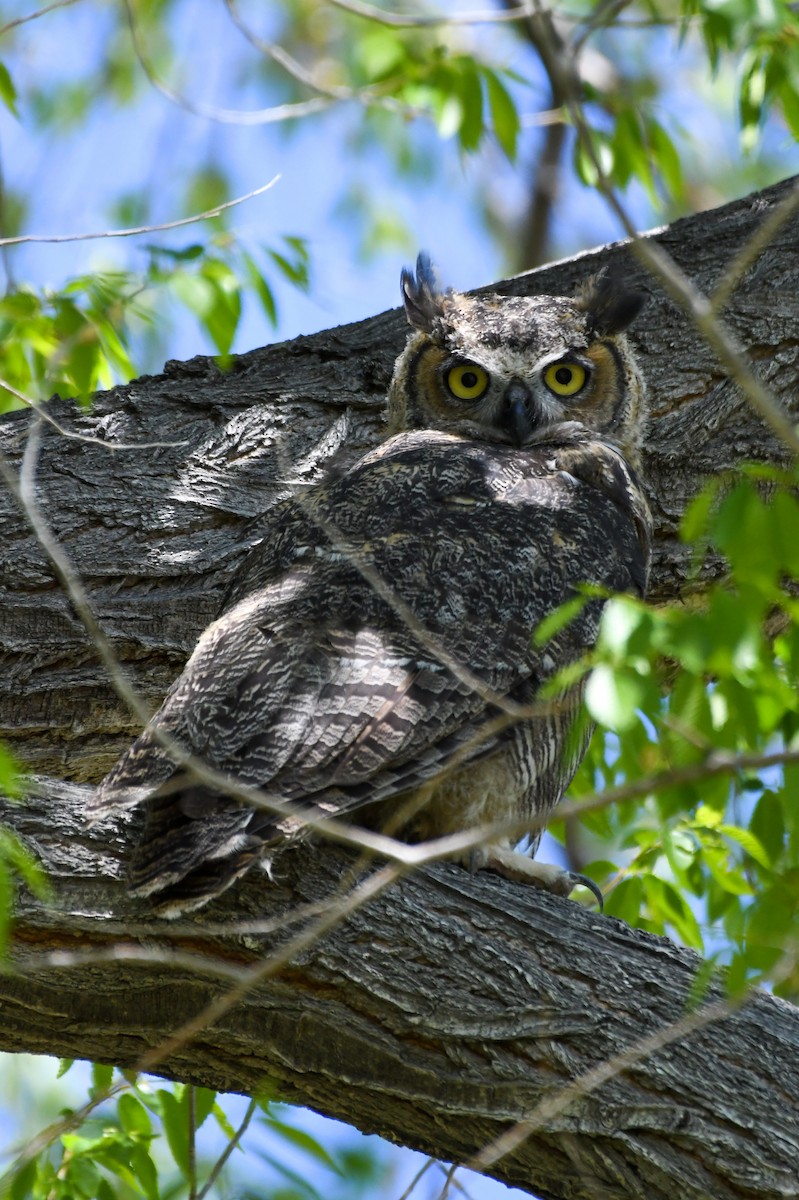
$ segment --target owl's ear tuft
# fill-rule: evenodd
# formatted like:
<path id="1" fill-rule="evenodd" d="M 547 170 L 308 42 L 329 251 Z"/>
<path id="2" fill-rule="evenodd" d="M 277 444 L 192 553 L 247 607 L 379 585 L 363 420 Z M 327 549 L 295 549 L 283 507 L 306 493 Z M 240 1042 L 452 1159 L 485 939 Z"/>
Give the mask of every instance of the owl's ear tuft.
<path id="1" fill-rule="evenodd" d="M 407 318 L 410 324 L 417 329 L 427 333 L 432 333 L 434 325 L 443 315 L 443 301 L 450 293 L 442 291 L 439 285 L 435 269 L 427 252 L 421 252 L 417 257 L 415 277 L 412 269 L 404 268 L 401 274 L 401 292 Z"/>
<path id="2" fill-rule="evenodd" d="M 638 315 L 648 299 L 647 293 L 627 288 L 619 275 L 609 272 L 602 272 L 589 280 L 580 295 L 580 306 L 585 312 L 590 329 L 595 335 L 604 336 L 619 334 L 626 330 Z"/>

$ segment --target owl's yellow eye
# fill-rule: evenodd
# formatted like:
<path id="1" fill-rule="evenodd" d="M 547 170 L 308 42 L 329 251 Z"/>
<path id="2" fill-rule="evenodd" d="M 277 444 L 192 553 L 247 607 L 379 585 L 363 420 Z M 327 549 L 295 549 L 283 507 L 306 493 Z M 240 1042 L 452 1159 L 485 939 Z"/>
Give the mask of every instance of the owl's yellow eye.
<path id="1" fill-rule="evenodd" d="M 477 400 L 486 392 L 489 382 L 488 373 L 481 367 L 473 363 L 465 362 L 451 367 L 447 372 L 445 378 L 446 384 L 453 396 L 462 400 Z"/>
<path id="2" fill-rule="evenodd" d="M 545 384 L 556 396 L 569 397 L 576 395 L 585 386 L 588 376 L 587 369 L 577 362 L 561 361 L 550 364 L 546 369 L 543 376 Z"/>

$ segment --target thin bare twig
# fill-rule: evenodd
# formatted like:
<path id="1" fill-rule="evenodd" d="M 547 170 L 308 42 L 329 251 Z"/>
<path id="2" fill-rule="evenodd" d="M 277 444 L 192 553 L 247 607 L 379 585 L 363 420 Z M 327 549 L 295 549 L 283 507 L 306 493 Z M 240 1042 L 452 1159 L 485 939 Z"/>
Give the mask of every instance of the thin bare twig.
<path id="1" fill-rule="evenodd" d="M 59 235 L 22 235 L 0 239 L 0 247 L 29 243 L 60 243 L 115 238 L 129 237 L 165 231 L 211 219 L 268 191 L 279 181 L 280 175 L 276 174 L 268 183 L 246 194 L 220 204 L 206 211 L 164 223 L 86 233 Z"/>
<path id="2" fill-rule="evenodd" d="M 187 1084 L 187 1121 L 188 1125 L 187 1136 L 187 1170 L 189 1190 L 188 1200 L 197 1200 L 196 1139 L 196 1089 L 194 1084 Z"/>
<path id="3" fill-rule="evenodd" d="M 492 10 L 459 13 L 421 16 L 417 17 L 376 8 L 359 0 L 327 0 L 331 5 L 352 14 L 385 26 L 396 28 L 421 28 L 443 26 L 510 23 L 527 18 L 534 11 L 533 4 L 529 1 L 504 12 Z"/>
<path id="4" fill-rule="evenodd" d="M 316 810 L 290 803 L 255 788 L 243 786 L 233 777 L 215 770 L 189 753 L 163 731 L 157 731 L 174 761 L 204 783 L 251 806 L 291 818 L 334 841 L 374 854 L 407 869 L 463 854 L 498 837 L 520 837 L 541 828 L 548 815 L 490 823 L 415 846 L 378 833 L 355 827 L 331 817 L 320 817 Z M 35 497 L 32 473 L 36 450 L 35 430 L 24 453 L 23 471 L 18 484 L 5 461 L 0 457 L 0 473 L 20 502 L 39 541 L 99 653 L 116 691 L 144 725 L 149 720 L 150 712 L 132 686 L 91 607 L 86 591 L 65 553 L 45 521 Z M 646 795 L 670 786 L 679 786 L 722 775 L 799 761 L 799 749 L 789 748 L 765 754 L 715 751 L 700 762 L 659 772 L 559 807 L 558 814 L 564 818 Z M 494 720 L 501 722 L 517 719 L 516 714 L 501 714 Z M 375 584 L 383 586 L 378 575 Z"/>
<path id="5" fill-rule="evenodd" d="M 445 1179 L 437 1200 L 448 1200 L 450 1193 L 451 1186 L 454 1180 L 455 1174 L 458 1169 L 458 1164 L 453 1163 L 446 1169 L 442 1166 L 442 1170 L 445 1170 Z"/>
<path id="6" fill-rule="evenodd" d="M 574 40 L 572 50 L 574 57 L 578 56 L 588 38 L 594 33 L 610 24 L 618 14 L 631 4 L 633 0 L 601 0 L 592 11 L 588 19 L 578 18 L 583 21 L 582 32 Z"/>
<path id="7" fill-rule="evenodd" d="M 789 192 L 768 214 L 757 229 L 744 244 L 728 266 L 710 298 L 713 313 L 718 313 L 725 307 L 738 284 L 746 272 L 774 240 L 782 228 L 793 216 L 799 208 L 799 182 L 796 182 Z"/>
<path id="8" fill-rule="evenodd" d="M 264 109 L 251 111 L 229 110 L 191 100 L 171 88 L 160 79 L 151 64 L 141 41 L 131 0 L 123 0 L 134 52 L 142 69 L 150 82 L 166 99 L 192 114 L 224 124 L 255 125 L 278 122 L 308 116 L 326 110 L 334 101 L 327 97 L 318 97 L 305 101 L 274 106 Z"/>
<path id="9" fill-rule="evenodd" d="M 0 389 L 7 391 L 35 413 L 65 438 L 99 446 L 112 452 L 122 450 L 143 450 L 155 448 L 173 448 L 188 444 L 188 440 L 170 441 L 151 441 L 139 443 L 111 442 L 106 439 L 69 430 L 54 418 L 48 408 L 43 406 L 41 401 L 31 399 L 4 378 L 0 377 Z"/>
<path id="10" fill-rule="evenodd" d="M 413 1177 L 408 1186 L 398 1198 L 398 1200 L 408 1200 L 418 1184 L 426 1173 L 434 1166 L 438 1165 L 438 1160 L 434 1158 L 429 1157 Z"/>
<path id="11" fill-rule="evenodd" d="M 566 119 L 564 110 L 559 108 L 553 108 L 534 113 L 520 114 L 519 118 L 521 127 L 526 128 L 541 127 L 564 123 Z"/>
<path id="12" fill-rule="evenodd" d="M 750 404 L 781 442 L 795 455 L 799 455 L 799 432 L 771 391 L 753 371 L 742 348 L 735 337 L 716 317 L 712 304 L 695 286 L 669 255 L 655 244 L 635 236 L 632 245 L 633 251 L 661 282 L 666 290 L 693 321 L 731 378 L 739 387 Z"/>
<path id="13" fill-rule="evenodd" d="M 233 965 L 216 957 L 181 951 L 171 947 L 160 947 L 152 944 L 152 924 L 146 934 L 139 935 L 148 937 L 150 943 L 145 946 L 119 941 L 106 950 L 55 950 L 36 957 L 32 962 L 14 961 L 14 972 L 21 977 L 31 977 L 52 970 L 82 970 L 87 967 L 120 963 L 153 966 L 161 965 L 184 970 L 196 975 L 214 977 L 225 983 L 239 984 L 246 974 L 246 967 Z M 172 932 L 171 928 L 162 935 L 168 937 Z M 132 936 L 125 930 L 125 937 Z M 157 936 L 162 936 L 160 929 Z"/>
<path id="14" fill-rule="evenodd" d="M 378 85 L 356 88 L 345 85 L 327 85 L 322 83 L 309 71 L 282 47 L 260 37 L 244 22 L 234 0 L 224 0 L 231 19 L 239 31 L 253 47 L 279 65 L 294 79 L 331 101 L 355 101 L 366 107 L 377 105 L 388 110 L 409 117 L 425 115 L 422 108 L 400 101 L 390 93 L 395 80 L 384 80 Z"/>
<path id="15" fill-rule="evenodd" d="M 357 90 L 347 87 L 321 85 L 313 74 L 309 71 L 282 47 L 259 36 L 245 23 L 239 12 L 235 0 L 223 0 L 232 21 L 238 30 L 255 49 L 271 59 L 297 81 L 317 92 L 335 100 L 347 100 L 359 97 Z"/>
<path id="16" fill-rule="evenodd" d="M 53 11 L 74 5 L 79 0 L 54 0 L 56 1 L 34 12 L 12 20 L 0 28 L 0 36 L 12 30 L 17 27 L 39 18 Z"/>
<path id="17" fill-rule="evenodd" d="M 240 1143 L 242 1138 L 253 1118 L 257 1109 L 257 1104 L 256 1100 L 251 1100 L 247 1108 L 244 1116 L 239 1126 L 229 1140 L 224 1150 L 214 1165 L 204 1185 L 197 1196 L 197 1200 L 204 1200 L 221 1173 L 224 1166 L 235 1149 Z"/>

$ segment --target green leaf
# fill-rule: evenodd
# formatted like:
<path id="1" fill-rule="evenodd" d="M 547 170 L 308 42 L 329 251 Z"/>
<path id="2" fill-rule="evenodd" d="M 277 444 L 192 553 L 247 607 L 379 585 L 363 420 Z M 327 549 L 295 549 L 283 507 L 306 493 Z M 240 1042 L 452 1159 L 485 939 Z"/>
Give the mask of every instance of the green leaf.
<path id="1" fill-rule="evenodd" d="M 684 184 L 681 157 L 672 139 L 662 125 L 653 119 L 648 117 L 646 124 L 648 140 L 652 151 L 654 162 L 665 184 L 671 199 L 682 196 L 684 190 Z"/>
<path id="2" fill-rule="evenodd" d="M 644 885 L 646 896 L 654 915 L 665 924 L 671 925 L 685 944 L 701 952 L 703 948 L 703 940 L 701 930 L 693 913 L 678 890 L 669 882 L 648 873 L 644 878 Z"/>
<path id="3" fill-rule="evenodd" d="M 271 249 L 267 250 L 268 255 L 289 281 L 302 290 L 307 290 L 310 284 L 308 251 L 304 239 L 286 235 L 283 239 L 286 249 L 292 252 L 291 257 Z"/>
<path id="4" fill-rule="evenodd" d="M 725 978 L 728 994 L 733 998 L 739 998 L 750 988 L 750 971 L 746 956 L 737 951 L 733 956 L 725 974 Z"/>
<path id="5" fill-rule="evenodd" d="M 14 895 L 14 888 L 11 873 L 6 862 L 0 858 L 0 959 L 6 960 L 8 948 L 8 940 L 12 918 Z"/>
<path id="6" fill-rule="evenodd" d="M 541 621 L 534 632 L 532 641 L 534 646 L 539 647 L 543 646 L 580 614 L 589 600 L 588 596 L 578 595 L 560 605 Z"/>
<path id="7" fill-rule="evenodd" d="M 680 523 L 680 536 L 683 541 L 690 542 L 707 536 L 710 524 L 711 514 L 717 502 L 719 491 L 722 485 L 721 479 L 717 477 L 707 482 L 686 508 Z"/>
<path id="8" fill-rule="evenodd" d="M 111 1086 L 114 1072 L 114 1067 L 106 1064 L 100 1064 L 94 1063 L 92 1066 L 92 1081 L 91 1090 L 92 1094 L 96 1094 L 108 1091 Z"/>
<path id="9" fill-rule="evenodd" d="M 195 261 L 207 253 L 207 247 L 201 243 L 193 243 L 183 248 L 175 249 L 148 243 L 144 248 L 153 255 L 164 257 L 176 262 L 184 262 Z"/>
<path id="10" fill-rule="evenodd" d="M 638 875 L 621 880 L 605 898 L 605 915 L 614 916 L 633 925 L 639 924 L 639 916 L 644 893 L 643 880 Z"/>
<path id="11" fill-rule="evenodd" d="M 734 896 L 752 895 L 753 890 L 752 886 L 746 879 L 739 868 L 734 864 L 726 847 L 706 838 L 702 838 L 702 858 L 705 866 L 722 890 Z"/>
<path id="12" fill-rule="evenodd" d="M 785 826 L 779 797 L 772 791 L 764 791 L 755 808 L 750 824 L 750 830 L 762 846 L 768 859 L 769 865 L 777 863 L 783 853 L 785 834 Z"/>
<path id="13" fill-rule="evenodd" d="M 288 1143 L 302 1150 L 316 1161 L 341 1176 L 342 1172 L 339 1166 L 329 1153 L 316 1139 L 306 1132 L 281 1121 L 272 1115 L 263 1118 L 266 1125 Z"/>
<path id="14" fill-rule="evenodd" d="M 255 290 L 268 321 L 273 327 L 277 325 L 277 308 L 273 293 L 267 281 L 251 255 L 243 252 L 242 259 L 249 284 Z"/>
<path id="15" fill-rule="evenodd" d="M 189 1131 L 188 1106 L 185 1097 L 185 1091 L 182 1091 L 180 1098 L 172 1092 L 159 1088 L 158 1095 L 161 1118 L 169 1147 L 177 1167 L 185 1178 L 189 1178 Z"/>
<path id="16" fill-rule="evenodd" d="M 513 100 L 497 73 L 485 67 L 483 73 L 486 82 L 490 113 L 495 136 L 509 161 L 514 162 L 516 158 L 517 144 L 521 126 L 517 109 Z"/>
<path id="17" fill-rule="evenodd" d="M 600 173 L 608 179 L 612 176 L 614 167 L 613 152 L 609 136 L 603 131 L 594 129 L 588 131 L 591 141 L 592 154 L 586 147 L 582 138 L 576 139 L 574 165 L 578 177 L 586 187 L 595 188 L 600 180 Z"/>
<path id="18" fill-rule="evenodd" d="M 37 1180 L 39 1161 L 38 1156 L 29 1161 L 14 1175 L 10 1190 L 10 1200 L 25 1200 L 34 1195 L 34 1186 Z"/>
<path id="19" fill-rule="evenodd" d="M 372 83 L 380 81 L 401 70 L 405 59 L 405 47 L 400 35 L 389 28 L 368 29 L 357 38 L 354 49 L 358 63 L 364 72 L 366 82 Z"/>
<path id="20" fill-rule="evenodd" d="M 190 177 L 184 203 L 185 212 L 190 215 L 211 210 L 226 202 L 230 197 L 229 183 L 225 174 L 214 164 L 209 164 L 193 173 Z M 217 223 L 223 221 L 228 214 L 224 212 L 212 220 Z"/>
<path id="21" fill-rule="evenodd" d="M 797 898 L 782 880 L 778 880 L 770 887 L 766 887 L 758 893 L 746 910 L 745 923 L 746 947 L 750 964 L 769 971 L 784 950 L 786 941 L 793 940 L 796 926 Z"/>
<path id="22" fill-rule="evenodd" d="M 715 956 L 711 955 L 700 963 L 692 980 L 686 1000 L 686 1012 L 690 1013 L 696 1010 L 706 998 L 709 990 L 718 975 L 719 970 Z"/>
<path id="23" fill-rule="evenodd" d="M 223 355 L 229 354 L 241 314 L 241 290 L 239 282 L 233 270 L 225 263 L 218 259 L 210 259 L 203 263 L 201 270 L 204 277 L 211 282 L 213 290 L 213 301 L 205 315 L 203 323 L 219 353 Z"/>
<path id="24" fill-rule="evenodd" d="M 235 1135 L 235 1131 L 224 1110 L 219 1103 L 214 1103 L 212 1110 L 213 1115 L 219 1127 L 228 1139 L 232 1139 Z"/>
<path id="25" fill-rule="evenodd" d="M 17 93 L 12 79 L 5 65 L 0 62 L 0 98 L 5 106 L 13 115 L 19 119 L 19 114 L 17 108 Z"/>
<path id="26" fill-rule="evenodd" d="M 173 274 L 169 281 L 172 289 L 182 303 L 186 305 L 197 317 L 204 321 L 212 309 L 215 301 L 215 292 L 213 287 L 206 279 L 199 275 L 181 270 Z"/>
<path id="27" fill-rule="evenodd" d="M 321 1200 L 321 1195 L 308 1178 L 289 1167 L 287 1163 L 257 1146 L 256 1150 L 257 1156 L 274 1168 L 278 1173 L 291 1182 L 296 1190 L 292 1192 L 284 1192 L 278 1189 L 270 1190 L 270 1200 L 277 1200 L 277 1197 L 285 1196 L 287 1200 L 289 1196 L 293 1200 Z"/>
<path id="28" fill-rule="evenodd" d="M 638 721 L 637 710 L 646 693 L 646 687 L 640 677 L 629 671 L 613 668 L 607 664 L 600 664 L 589 674 L 585 696 L 586 705 L 592 717 L 599 723 L 617 733 L 631 729 Z"/>
<path id="29" fill-rule="evenodd" d="M 142 1145 L 136 1145 L 131 1148 L 130 1161 L 136 1178 L 142 1186 L 144 1193 L 149 1200 L 160 1200 L 157 1168 L 148 1150 Z"/>
<path id="30" fill-rule="evenodd" d="M 60 1058 L 56 1078 L 57 1080 L 68 1072 L 74 1064 L 75 1060 L 70 1058 Z"/>
<path id="31" fill-rule="evenodd" d="M 755 860 L 758 864 L 767 869 L 772 865 L 770 858 L 762 844 L 752 831 L 733 824 L 722 824 L 718 826 L 719 832 L 725 835 L 742 847 L 749 856 Z"/>
<path id="32" fill-rule="evenodd" d="M 195 1086 L 195 1128 L 199 1129 L 211 1113 L 215 1110 L 217 1093 L 210 1089 L 198 1086 Z"/>
<path id="33" fill-rule="evenodd" d="M 150 1137 L 152 1133 L 152 1126 L 148 1112 L 142 1103 L 131 1093 L 125 1092 L 119 1097 L 117 1106 L 120 1124 L 126 1133 Z"/>
<path id="34" fill-rule="evenodd" d="M 751 152 L 759 142 L 761 124 L 767 91 L 767 60 L 760 51 L 754 49 L 744 56 L 742 64 L 742 74 L 739 95 L 739 116 L 741 128 L 741 146 L 745 153 Z"/>
<path id="35" fill-rule="evenodd" d="M 610 599 L 606 605 L 602 614 L 599 643 L 602 652 L 613 657 L 636 655 L 644 656 L 651 643 L 652 615 L 646 606 L 626 596 L 618 596 Z"/>
<path id="36" fill-rule="evenodd" d="M 0 860 L 4 861 L 20 878 L 39 900 L 50 897 L 51 889 L 47 877 L 39 863 L 34 859 L 30 851 L 11 829 L 0 825 Z"/>
<path id="37" fill-rule="evenodd" d="M 484 131 L 483 104 L 483 92 L 479 73 L 474 59 L 464 55 L 454 60 L 454 65 L 460 69 L 453 77 L 453 82 L 456 88 L 462 111 L 458 132 L 459 143 L 465 152 L 474 152 L 481 142 Z"/>
<path id="38" fill-rule="evenodd" d="M 86 1154 L 78 1152 L 65 1161 L 66 1170 L 62 1169 L 59 1173 L 68 1185 L 70 1194 L 74 1196 L 78 1194 L 90 1200 L 97 1196 L 101 1175 L 94 1161 Z"/>

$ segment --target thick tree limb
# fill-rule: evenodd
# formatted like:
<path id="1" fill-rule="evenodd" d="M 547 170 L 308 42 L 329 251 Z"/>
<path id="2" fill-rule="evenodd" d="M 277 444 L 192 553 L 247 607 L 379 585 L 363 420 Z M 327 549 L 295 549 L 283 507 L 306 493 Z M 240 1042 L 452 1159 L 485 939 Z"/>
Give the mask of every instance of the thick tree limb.
<path id="1" fill-rule="evenodd" d="M 222 1088 L 249 1090 L 272 1078 L 283 1095 L 446 1158 L 466 1159 L 559 1087 L 681 1016 L 698 963 L 692 954 L 529 889 L 443 865 L 405 879 L 353 916 L 164 1064 L 165 1073 Z M 109 446 L 47 434 L 38 471 L 39 504 L 91 592 L 96 611 L 138 687 L 155 705 L 216 610 L 231 571 L 268 526 L 267 509 L 296 483 L 318 478 L 334 452 L 344 462 L 380 436 L 382 399 L 405 328 L 397 312 L 241 356 L 226 375 L 200 357 L 97 397 L 89 415 L 60 400 L 51 409 L 60 424 Z M 22 896 L 14 949 L 25 975 L 0 978 L 0 1047 L 133 1063 L 229 983 L 223 980 L 256 960 L 274 943 L 254 936 L 205 936 L 215 915 L 278 913 L 334 893 L 346 859 L 334 849 L 298 850 L 283 858 L 277 886 L 257 877 L 177 937 L 126 896 L 118 877 L 128 841 L 124 829 L 82 827 L 82 789 L 45 783 L 40 797 L 6 818 L 37 849 L 56 883 L 56 899 L 47 906 Z M 791 1006 L 761 994 L 739 1011 L 667 1046 L 567 1109 L 492 1170 L 543 1197 L 785 1198 L 799 1196 L 799 1017 Z M 0 498 L 0 734 L 34 770 L 77 780 L 97 780 L 136 731 L 9 493 Z M 637 336 L 655 404 L 646 465 L 657 525 L 655 596 L 684 595 L 691 573 L 688 554 L 675 537 L 680 514 L 705 475 L 735 469 L 744 459 L 784 462 L 785 454 L 715 363 L 711 352 L 655 286 Z M 799 219 L 783 229 L 733 294 L 725 317 L 788 412 L 799 418 L 797 314 L 799 287 Z M 706 292 L 790 185 L 681 222 L 655 235 Z M 502 290 L 566 292 L 605 262 L 617 264 L 635 286 L 647 286 L 643 271 L 624 246 L 612 246 L 502 284 Z M 27 411 L 0 418 L 0 451 L 18 467 L 31 419 Z M 204 954 L 205 976 L 183 961 L 132 962 L 124 946 Z M 106 950 L 113 961 L 55 969 L 50 954 Z"/>
<path id="2" fill-rule="evenodd" d="M 352 916 L 157 1069 L 171 1076 L 234 1092 L 275 1086 L 282 1096 L 449 1160 L 466 1161 L 510 1124 L 529 1115 L 540 1100 L 635 1042 L 681 1019 L 700 961 L 695 954 L 536 890 L 444 863 L 405 879 Z M 47 906 L 22 897 L 14 942 L 22 976 L 0 976 L 0 1049 L 37 1051 L 132 1065 L 232 983 L 224 974 L 247 967 L 280 943 L 278 937 L 204 935 L 210 921 L 273 916 L 335 893 L 350 858 L 330 848 L 293 850 L 280 861 L 275 885 L 261 873 L 199 918 L 174 930 L 127 897 L 119 878 L 127 831 L 109 824 L 87 833 L 82 821 L 82 788 L 61 786 L 6 814 L 44 861 L 57 893 Z M 491 1169 L 500 1178 L 545 1198 L 577 1200 L 689 1200 L 796 1197 L 799 1177 L 799 1010 L 772 996 L 758 993 L 738 1011 L 649 1055 L 533 1132 L 518 1150 Z M 110 961 L 57 969 L 50 956 L 93 950 L 110 954 Z M 162 952 L 205 955 L 207 974 L 165 963 Z M 129 957 L 138 946 L 157 958 L 151 965 Z"/>

